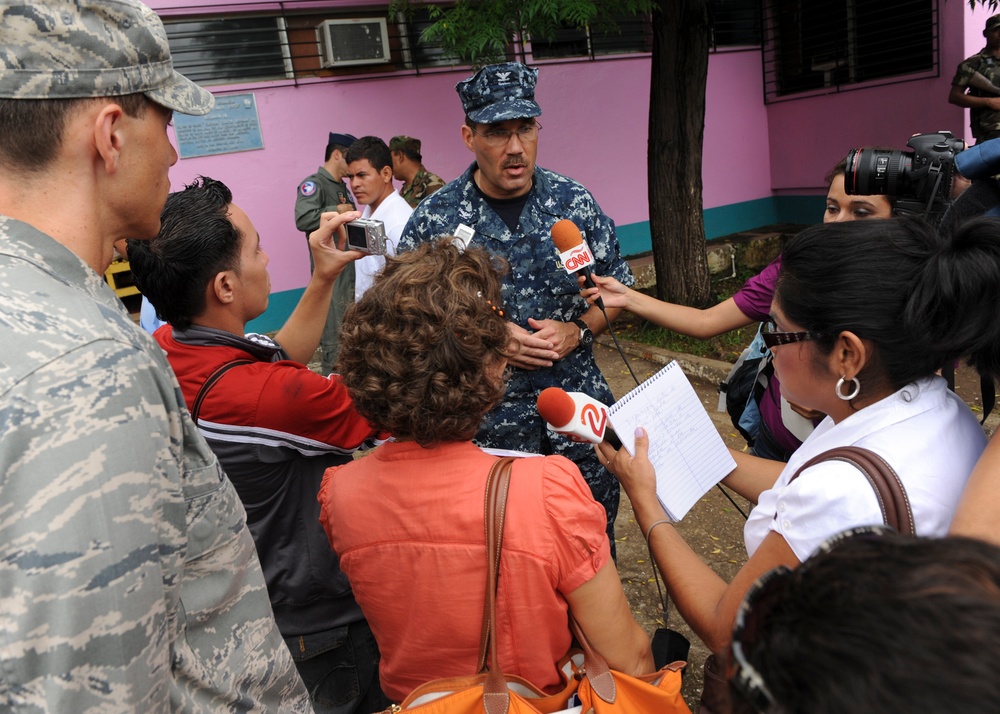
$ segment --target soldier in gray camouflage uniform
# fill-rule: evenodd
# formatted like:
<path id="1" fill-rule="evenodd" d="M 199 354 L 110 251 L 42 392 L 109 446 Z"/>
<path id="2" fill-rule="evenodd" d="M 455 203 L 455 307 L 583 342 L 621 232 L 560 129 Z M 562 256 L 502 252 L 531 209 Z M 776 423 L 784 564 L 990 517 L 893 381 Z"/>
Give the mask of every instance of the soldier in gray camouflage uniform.
<path id="1" fill-rule="evenodd" d="M 540 108 L 533 98 L 538 72 L 516 62 L 483 67 L 475 76 L 456 85 L 467 117 L 462 133 L 466 145 L 477 159 L 463 175 L 421 202 L 402 233 L 400 252 L 441 235 L 454 234 L 461 224 L 476 231 L 472 241 L 506 257 L 511 267 L 503 286 L 506 315 L 515 352 L 508 362 L 513 369 L 503 402 L 486 416 L 476 440 L 481 446 L 565 455 L 578 465 L 595 497 L 607 509 L 609 537 L 614 548 L 613 525 L 619 502 L 619 483 L 598 461 L 592 447 L 549 433 L 535 406 L 539 392 L 551 386 L 585 393 L 609 405 L 614 398 L 594 359 L 591 344 L 594 335 L 607 328 L 601 312 L 581 299 L 577 279 L 566 272 L 551 238 L 551 227 L 560 219 L 571 219 L 580 229 L 596 260 L 595 273 L 610 275 L 629 285 L 635 282 L 627 263 L 621 258 L 613 221 L 603 213 L 591 194 L 574 180 L 535 166 Z M 610 318 L 620 311 L 609 310 Z"/>
<path id="2" fill-rule="evenodd" d="M 0 712 L 311 711 L 308 697 L 274 621 L 245 514 L 234 489 L 188 415 L 177 382 L 161 350 L 133 322 L 101 275 L 111 260 L 116 239 L 155 236 L 168 187 L 167 170 L 178 158 L 166 134 L 172 111 L 203 115 L 213 107 L 214 97 L 173 71 L 166 34 L 155 13 L 134 0 L 36 0 L 0 3 L 0 318 Z"/>

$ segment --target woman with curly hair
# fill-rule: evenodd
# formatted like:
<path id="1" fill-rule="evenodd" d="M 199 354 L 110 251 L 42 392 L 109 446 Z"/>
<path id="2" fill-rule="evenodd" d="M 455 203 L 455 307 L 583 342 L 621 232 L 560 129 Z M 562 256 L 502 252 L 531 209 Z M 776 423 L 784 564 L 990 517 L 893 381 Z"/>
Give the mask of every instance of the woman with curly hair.
<path id="1" fill-rule="evenodd" d="M 483 503 L 486 478 L 497 457 L 471 443 L 482 418 L 504 395 L 507 337 L 501 294 L 502 259 L 474 246 L 463 250 L 447 238 L 390 259 L 383 273 L 343 318 L 339 370 L 359 413 L 396 437 L 364 458 L 327 471 L 320 494 L 321 521 L 377 639 L 382 657 L 380 672 L 384 692 L 398 703 L 417 686 L 432 679 L 473 674 L 478 663 L 485 569 Z M 498 655 L 503 673 L 522 677 L 551 694 L 562 682 L 556 664 L 572 644 L 567 615 L 571 612 L 593 646 L 617 670 L 639 675 L 653 670 L 649 638 L 633 618 L 610 553 L 605 516 L 574 463 L 559 455 L 515 460 L 507 503 L 497 602 Z"/>

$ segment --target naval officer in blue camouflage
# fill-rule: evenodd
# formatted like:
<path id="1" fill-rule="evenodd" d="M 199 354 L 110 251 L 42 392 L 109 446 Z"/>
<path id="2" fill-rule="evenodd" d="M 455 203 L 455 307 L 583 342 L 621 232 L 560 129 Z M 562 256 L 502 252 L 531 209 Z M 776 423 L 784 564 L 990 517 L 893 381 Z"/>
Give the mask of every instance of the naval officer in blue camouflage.
<path id="1" fill-rule="evenodd" d="M 276 626 L 244 509 L 232 485 L 188 414 L 177 381 L 160 347 L 133 322 L 103 277 L 118 239 L 154 237 L 169 188 L 168 169 L 178 158 L 167 134 L 173 111 L 202 116 L 213 107 L 214 97 L 173 70 L 165 28 L 154 12 L 136 0 L 6 0 L 0 4 L 0 312 L 0 712 L 311 712 L 308 694 Z"/>
<path id="2" fill-rule="evenodd" d="M 471 241 L 505 257 L 511 266 L 502 286 L 512 351 L 509 361 L 511 374 L 503 402 L 487 414 L 475 441 L 482 446 L 568 456 L 579 466 L 596 499 L 608 512 L 608 533 L 614 546 L 613 525 L 619 502 L 619 483 L 601 466 L 590 444 L 578 444 L 548 432 L 535 407 L 539 392 L 550 386 L 582 392 L 610 405 L 614 398 L 593 357 L 592 337 L 607 328 L 601 312 L 581 299 L 577 279 L 565 271 L 551 237 L 551 227 L 562 218 L 572 220 L 580 229 L 596 260 L 595 273 L 613 276 L 629 286 L 635 281 L 620 253 L 613 221 L 603 213 L 592 195 L 578 182 L 535 165 L 540 127 L 536 119 L 542 112 L 534 97 L 538 70 L 511 62 L 487 66 L 456 86 L 467 118 L 460 131 L 466 146 L 476 159 L 463 175 L 421 202 L 406 225 L 398 248 L 402 251 L 439 236 L 474 231 Z M 619 311 L 609 310 L 609 318 Z"/>

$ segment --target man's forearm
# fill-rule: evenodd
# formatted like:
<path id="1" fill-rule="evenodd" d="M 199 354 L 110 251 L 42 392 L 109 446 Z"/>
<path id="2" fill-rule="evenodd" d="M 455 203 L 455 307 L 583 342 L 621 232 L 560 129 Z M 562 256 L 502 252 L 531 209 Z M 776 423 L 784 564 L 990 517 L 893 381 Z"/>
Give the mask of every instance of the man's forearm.
<path id="1" fill-rule="evenodd" d="M 591 306 L 584 314 L 577 318 L 585 322 L 592 333 L 596 336 L 601 334 L 607 330 L 609 321 L 613 322 L 622 312 L 622 308 L 606 308 L 607 318 L 606 321 L 601 309 L 595 306 Z"/>
<path id="2" fill-rule="evenodd" d="M 319 344 L 331 303 L 335 281 L 323 278 L 314 273 L 313 277 L 307 285 L 296 307 L 284 325 L 274 337 L 292 359 L 306 365 L 312 358 Z"/>

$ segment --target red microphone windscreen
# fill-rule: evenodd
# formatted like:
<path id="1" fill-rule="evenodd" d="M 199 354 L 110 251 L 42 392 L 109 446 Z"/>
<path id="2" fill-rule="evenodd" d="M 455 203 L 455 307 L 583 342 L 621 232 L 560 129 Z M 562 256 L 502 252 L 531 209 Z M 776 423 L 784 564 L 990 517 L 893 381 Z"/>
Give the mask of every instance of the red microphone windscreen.
<path id="1" fill-rule="evenodd" d="M 540 416 L 548 423 L 557 428 L 562 428 L 571 422 L 576 411 L 576 406 L 573 400 L 565 390 L 557 387 L 550 387 L 543 390 L 537 398 L 537 410 Z"/>
<path id="2" fill-rule="evenodd" d="M 583 243 L 583 237 L 581 232 L 574 222 L 568 219 L 561 219 L 552 226 L 551 233 L 553 241 L 560 253 L 565 252 Z"/>

